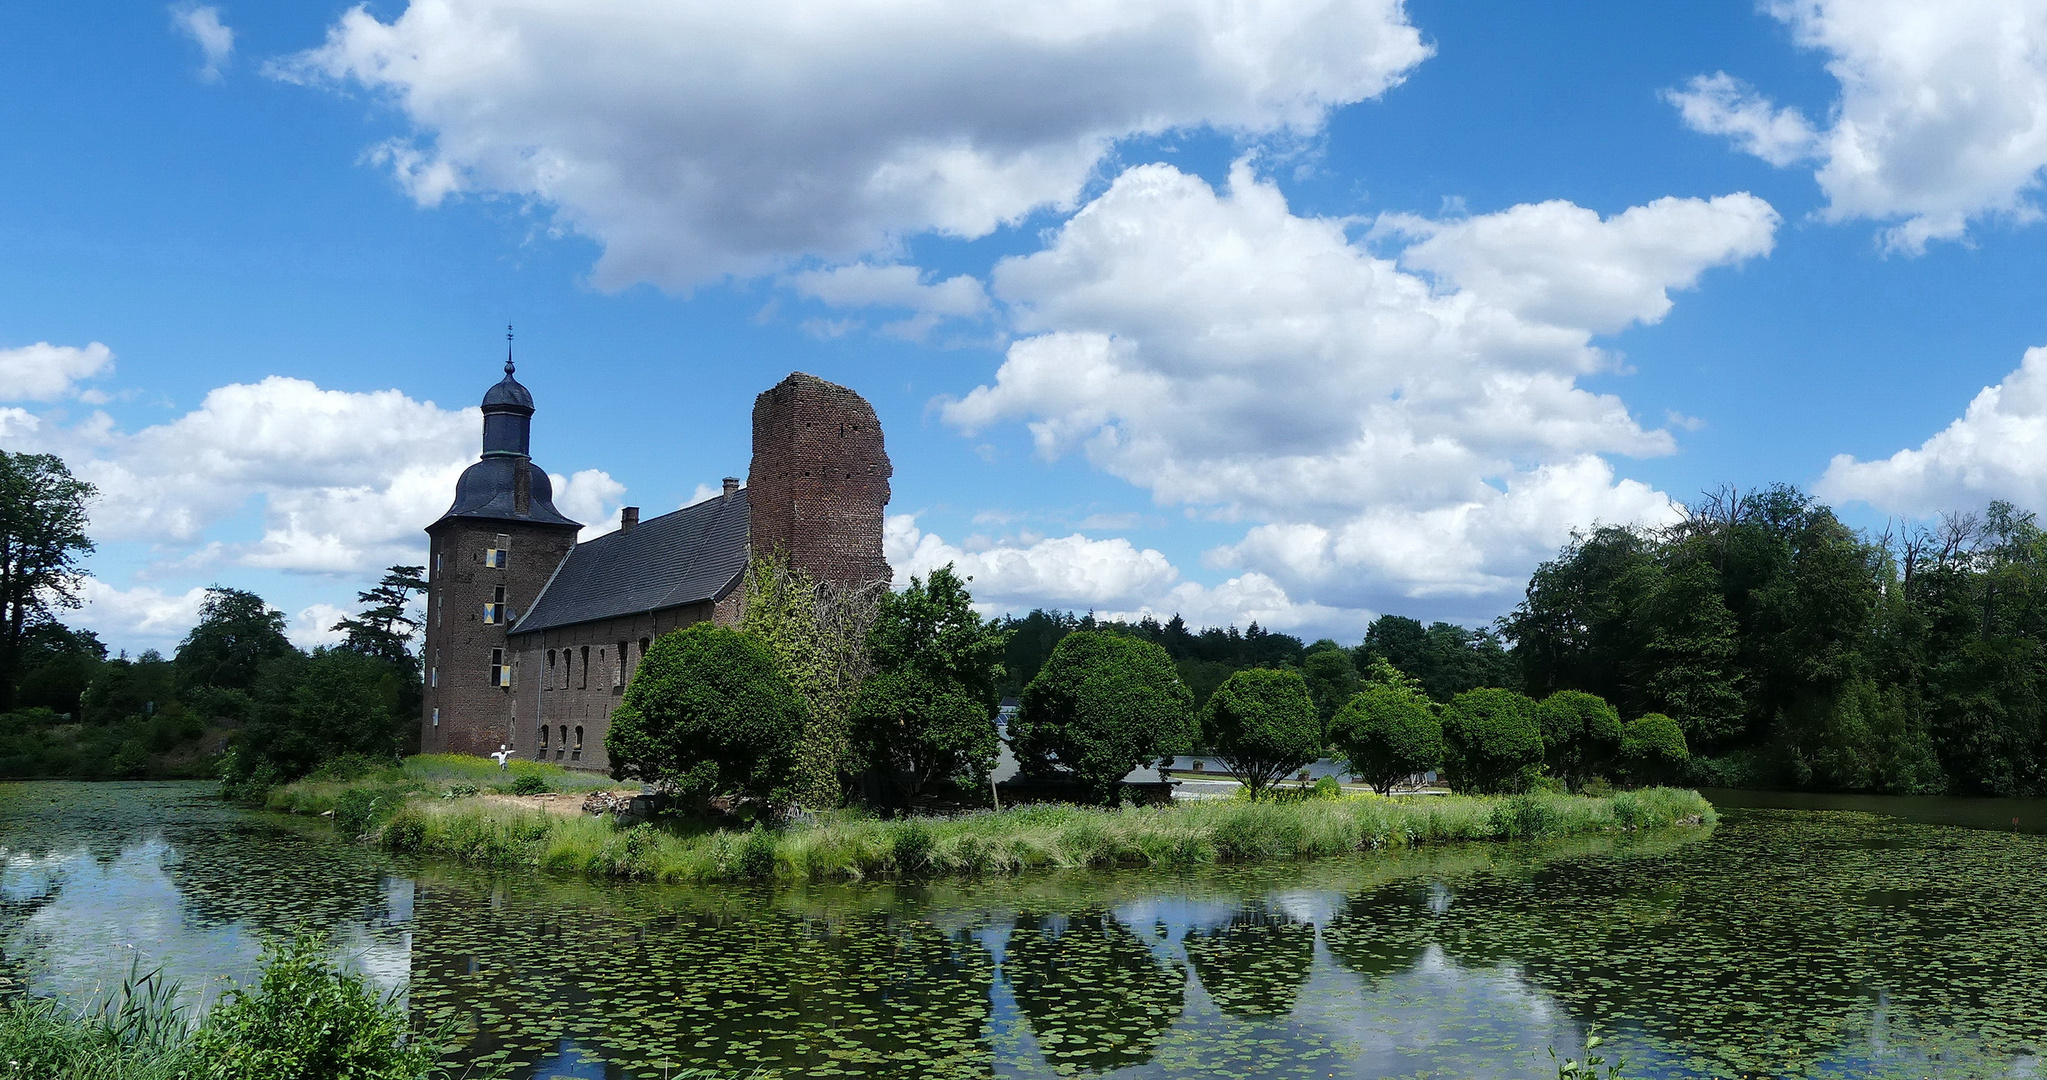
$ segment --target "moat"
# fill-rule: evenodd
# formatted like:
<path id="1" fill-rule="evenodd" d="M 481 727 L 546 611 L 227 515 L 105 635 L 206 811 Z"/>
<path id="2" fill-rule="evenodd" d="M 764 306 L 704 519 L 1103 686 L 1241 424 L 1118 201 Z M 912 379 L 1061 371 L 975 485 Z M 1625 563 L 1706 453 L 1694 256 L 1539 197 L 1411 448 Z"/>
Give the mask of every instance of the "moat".
<path id="1" fill-rule="evenodd" d="M 331 936 L 339 957 L 401 996 L 416 1014 L 457 1018 L 468 1061 L 507 1061 L 521 1079 L 655 1077 L 692 1067 L 768 1077 L 1540 1077 L 1596 1029 L 1638 1076 L 2032 1077 L 2047 1071 L 2047 801 L 1859 800 L 1778 808 L 1770 797 L 1728 794 L 1716 829 L 1538 844 L 1455 846 L 1352 859 L 1205 871 L 1042 874 L 967 883 L 764 890 L 605 885 L 395 858 L 340 842 L 323 826 L 245 813 L 212 799 L 212 785 L 19 783 L 0 786 L 0 990 L 86 997 L 119 981 L 134 960 L 164 967 L 195 999 L 253 971 L 263 938 L 305 927 Z"/>

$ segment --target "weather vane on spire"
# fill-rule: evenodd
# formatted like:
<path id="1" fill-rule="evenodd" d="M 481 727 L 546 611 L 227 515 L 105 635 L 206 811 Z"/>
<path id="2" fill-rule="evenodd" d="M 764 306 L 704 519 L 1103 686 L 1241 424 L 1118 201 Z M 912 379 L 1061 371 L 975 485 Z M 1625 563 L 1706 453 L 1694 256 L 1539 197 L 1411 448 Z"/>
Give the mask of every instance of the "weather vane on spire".
<path id="1" fill-rule="evenodd" d="M 508 323 L 506 337 L 508 342 L 507 353 L 507 360 L 504 369 L 508 376 L 515 371 L 515 367 L 512 356 L 513 326 Z"/>

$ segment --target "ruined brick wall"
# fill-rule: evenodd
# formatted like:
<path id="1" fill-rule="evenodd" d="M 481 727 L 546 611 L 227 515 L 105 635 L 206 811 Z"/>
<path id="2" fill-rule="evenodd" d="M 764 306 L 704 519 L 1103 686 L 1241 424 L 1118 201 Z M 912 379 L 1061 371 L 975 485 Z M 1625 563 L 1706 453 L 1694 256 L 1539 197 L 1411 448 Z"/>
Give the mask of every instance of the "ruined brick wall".
<path id="1" fill-rule="evenodd" d="M 421 719 L 421 750 L 426 753 L 486 754 L 511 741 L 517 726 L 516 667 L 513 687 L 494 686 L 490 680 L 492 650 L 501 650 L 505 665 L 516 665 L 507 630 L 530 606 L 575 540 L 575 528 L 490 519 L 446 518 L 429 529 L 428 597 L 424 651 L 425 679 Z M 493 602 L 498 588 L 504 590 L 503 620 L 486 623 L 485 606 Z M 498 547 L 506 552 L 502 568 L 486 564 L 485 552 Z"/>
<path id="2" fill-rule="evenodd" d="M 755 553 L 782 551 L 795 567 L 821 579 L 853 584 L 890 581 L 892 574 L 882 552 L 883 514 L 890 495 L 891 467 L 876 414 L 867 401 L 851 389 L 796 372 L 756 398 L 753 415 L 753 455 L 749 472 L 750 542 Z"/>
<path id="3" fill-rule="evenodd" d="M 718 602 L 705 602 L 522 634 L 511 640 L 518 662 L 514 677 L 515 721 L 510 744 L 521 758 L 548 761 L 573 769 L 608 772 L 611 766 L 603 747 L 611 719 L 648 648 L 659 636 L 697 622 L 711 620 L 730 625 Z"/>

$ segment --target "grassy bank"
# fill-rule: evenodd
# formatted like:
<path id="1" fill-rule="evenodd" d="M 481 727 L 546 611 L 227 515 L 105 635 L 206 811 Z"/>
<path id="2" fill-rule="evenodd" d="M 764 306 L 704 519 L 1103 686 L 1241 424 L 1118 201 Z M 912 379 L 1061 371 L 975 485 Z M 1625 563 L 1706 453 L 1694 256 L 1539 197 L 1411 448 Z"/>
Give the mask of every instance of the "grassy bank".
<path id="1" fill-rule="evenodd" d="M 1373 796 L 1258 801 L 1222 800 L 1114 810 L 1039 805 L 1001 812 L 889 821 L 844 812 L 780 830 L 686 832 L 647 825 L 620 827 L 607 818 L 553 815 L 479 798 L 451 798 L 379 788 L 370 807 L 364 795 L 295 786 L 274 793 L 273 807 L 309 812 L 330 801 L 341 830 L 391 850 L 435 854 L 483 866 L 531 867 L 595 877 L 680 883 L 752 881 L 825 882 L 896 876 L 1005 874 L 1034 869 L 1186 866 L 1311 858 L 1446 842 L 1527 839 L 1663 828 L 1713 821 L 1712 807 L 1694 791 L 1658 788 L 1595 797 L 1553 795 L 1385 798 Z"/>
<path id="2" fill-rule="evenodd" d="M 621 786 L 603 775 L 568 770 L 550 763 L 512 760 L 503 771 L 492 760 L 465 755 L 418 755 L 405 759 L 402 764 L 328 768 L 300 781 L 270 789 L 263 797 L 266 809 L 298 814 L 320 814 L 373 803 L 392 808 L 413 797 L 460 798 L 482 794 L 533 794 L 552 792 L 574 795 Z"/>

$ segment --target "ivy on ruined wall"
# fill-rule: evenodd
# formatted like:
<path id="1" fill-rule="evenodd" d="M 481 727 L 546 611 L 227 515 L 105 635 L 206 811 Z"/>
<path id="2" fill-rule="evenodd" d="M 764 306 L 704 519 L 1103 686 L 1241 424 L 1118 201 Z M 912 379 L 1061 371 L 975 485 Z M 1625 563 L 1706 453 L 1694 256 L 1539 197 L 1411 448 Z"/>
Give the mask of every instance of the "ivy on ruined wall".
<path id="1" fill-rule="evenodd" d="M 780 553 L 756 556 L 748 565 L 741 629 L 764 643 L 774 655 L 786 678 L 804 699 L 808 714 L 798 746 L 792 786 L 798 804 L 812 808 L 834 807 L 842 801 L 842 776 L 851 769 L 848 715 L 852 702 L 871 667 L 866 642 L 884 586 L 880 582 L 854 586 L 819 580 L 791 567 Z"/>

